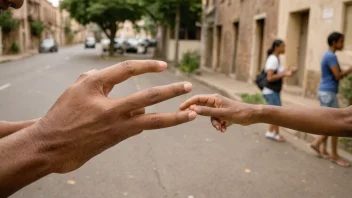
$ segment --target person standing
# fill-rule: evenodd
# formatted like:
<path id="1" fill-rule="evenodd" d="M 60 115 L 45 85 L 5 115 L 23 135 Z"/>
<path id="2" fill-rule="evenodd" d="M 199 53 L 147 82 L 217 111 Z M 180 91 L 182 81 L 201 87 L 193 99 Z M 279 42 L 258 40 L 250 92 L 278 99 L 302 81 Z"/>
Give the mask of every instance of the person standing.
<path id="1" fill-rule="evenodd" d="M 338 100 L 337 96 L 339 84 L 339 81 L 345 77 L 352 72 L 352 68 L 345 71 L 341 70 L 337 57 L 335 53 L 342 50 L 344 46 L 344 35 L 338 32 L 332 32 L 328 37 L 329 50 L 325 53 L 322 59 L 321 64 L 321 70 L 322 72 L 321 81 L 318 92 L 318 96 L 321 106 L 326 107 L 335 108 L 339 108 Z M 330 156 L 326 150 L 328 136 L 319 136 L 311 143 L 311 148 L 317 152 L 318 157 L 323 157 L 327 159 L 331 159 L 335 163 L 342 167 L 346 167 L 350 166 L 350 164 L 342 160 L 339 156 L 337 152 L 338 141 L 338 137 L 331 137 L 331 154 Z"/>
<path id="2" fill-rule="evenodd" d="M 272 45 L 272 46 L 268 51 L 268 57 L 266 62 L 264 71 L 266 72 L 267 78 L 267 82 L 263 89 L 262 93 L 265 99 L 269 105 L 281 106 L 281 100 L 280 93 L 282 88 L 283 82 L 283 78 L 292 76 L 295 72 L 291 70 L 285 70 L 285 68 L 281 65 L 279 56 L 285 53 L 285 45 L 284 41 L 280 40 L 275 40 Z M 265 135 L 265 137 L 279 142 L 284 142 L 285 140 L 279 133 L 279 126 L 270 124 L 268 130 Z"/>

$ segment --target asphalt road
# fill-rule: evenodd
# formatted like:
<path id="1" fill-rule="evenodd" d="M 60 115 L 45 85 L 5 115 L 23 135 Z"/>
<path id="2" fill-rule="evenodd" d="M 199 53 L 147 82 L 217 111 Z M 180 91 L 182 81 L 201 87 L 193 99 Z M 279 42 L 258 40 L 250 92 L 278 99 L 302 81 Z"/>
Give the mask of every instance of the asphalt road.
<path id="1" fill-rule="evenodd" d="M 163 130 L 145 132 L 138 136 L 127 140 L 91 160 L 77 171 L 64 175 L 53 174 L 36 182 L 13 195 L 12 198 L 50 198 L 54 197 L 91 198 L 121 197 L 142 198 L 162 198 L 166 197 L 185 198 L 231 198 L 244 197 L 293 198 L 314 197 L 329 198 L 352 197 L 352 169 L 339 167 L 326 160 L 316 158 L 311 154 L 293 146 L 289 143 L 277 143 L 267 140 L 263 137 L 265 129 L 265 125 L 256 125 L 248 127 L 233 126 L 225 135 L 214 131 L 207 118 L 199 118 L 194 122 L 176 127 Z M 20 120 L 36 118 L 43 116 L 58 97 L 81 73 L 93 69 L 100 69 L 115 64 L 118 60 L 103 60 L 99 57 L 100 49 L 92 50 L 84 50 L 82 45 L 72 47 L 62 48 L 58 54 L 43 54 L 20 61 L 0 64 L 0 120 Z M 111 96 L 117 97 L 129 94 L 141 89 L 186 80 L 167 72 L 160 74 L 151 74 L 135 77 L 115 87 Z M 212 93 L 214 91 L 193 81 L 194 92 L 148 108 L 147 112 L 169 112 L 177 111 L 179 104 L 192 95 L 203 93 Z"/>

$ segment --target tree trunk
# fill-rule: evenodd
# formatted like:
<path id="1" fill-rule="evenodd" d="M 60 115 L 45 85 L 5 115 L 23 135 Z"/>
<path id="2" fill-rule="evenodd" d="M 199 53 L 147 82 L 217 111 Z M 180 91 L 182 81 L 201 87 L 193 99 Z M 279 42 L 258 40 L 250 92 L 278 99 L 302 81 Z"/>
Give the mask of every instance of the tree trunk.
<path id="1" fill-rule="evenodd" d="M 179 61 L 179 40 L 180 24 L 180 4 L 179 0 L 177 6 L 176 11 L 175 28 L 175 62 L 174 60 L 175 67 L 178 67 Z"/>
<path id="2" fill-rule="evenodd" d="M 109 56 L 113 56 L 115 52 L 114 46 L 115 42 L 115 38 L 117 30 L 117 25 L 118 24 L 114 23 L 110 26 L 110 38 L 109 36 L 110 41 L 109 52 Z"/>

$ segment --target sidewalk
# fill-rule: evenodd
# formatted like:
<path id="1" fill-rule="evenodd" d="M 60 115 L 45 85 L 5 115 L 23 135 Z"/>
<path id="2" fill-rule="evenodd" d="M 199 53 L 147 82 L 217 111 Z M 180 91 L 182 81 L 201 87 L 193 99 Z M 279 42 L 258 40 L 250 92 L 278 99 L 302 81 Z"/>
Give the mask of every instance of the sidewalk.
<path id="1" fill-rule="evenodd" d="M 20 60 L 25 58 L 33 56 L 37 54 L 38 54 L 37 50 L 31 50 L 20 54 L 12 55 L 0 55 L 0 63 L 4 63 L 12 61 Z"/>
<path id="2" fill-rule="evenodd" d="M 216 90 L 221 94 L 235 100 L 241 101 L 241 94 L 253 94 L 260 93 L 260 91 L 255 84 L 250 84 L 242 81 L 238 81 L 223 74 L 219 73 L 201 70 L 201 73 L 197 75 L 195 74 L 189 77 L 199 82 Z M 299 106 L 316 107 L 320 106 L 318 100 L 310 99 L 283 92 L 281 96 L 282 100 L 284 106 L 292 106 L 290 107 Z M 284 128 L 285 129 L 285 133 L 291 136 L 288 140 L 294 140 L 298 138 L 308 142 L 312 142 L 315 139 L 316 135 L 306 133 Z M 352 154 L 349 153 L 339 148 L 339 154 L 344 158 L 352 162 Z"/>

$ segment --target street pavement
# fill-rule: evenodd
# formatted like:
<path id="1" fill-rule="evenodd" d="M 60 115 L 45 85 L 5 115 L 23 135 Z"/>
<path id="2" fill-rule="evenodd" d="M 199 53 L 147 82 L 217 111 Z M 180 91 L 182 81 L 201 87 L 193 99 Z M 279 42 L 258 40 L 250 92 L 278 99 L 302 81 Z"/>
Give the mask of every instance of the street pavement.
<path id="1" fill-rule="evenodd" d="M 11 198 L 52 198 L 56 197 L 93 198 L 127 197 L 136 198 L 235 198 L 240 197 L 296 198 L 312 197 L 329 198 L 352 197 L 352 169 L 339 167 L 326 160 L 317 158 L 311 153 L 305 151 L 306 144 L 297 144 L 301 147 L 294 146 L 290 143 L 277 143 L 264 138 L 265 125 L 255 125 L 248 127 L 234 126 L 225 134 L 218 133 L 211 126 L 208 119 L 199 117 L 196 121 L 176 127 L 162 130 L 146 131 L 140 135 L 129 139 L 119 144 L 91 160 L 77 171 L 64 175 L 52 174 L 15 193 Z M 101 49 L 84 50 L 81 45 L 72 47 L 62 48 L 58 54 L 41 54 L 33 57 L 18 61 L 0 64 L 0 120 L 7 120 L 14 121 L 42 117 L 60 95 L 81 73 L 93 69 L 101 69 L 119 62 L 119 59 L 102 59 L 100 55 Z M 167 71 L 161 74 L 148 74 L 132 78 L 116 86 L 112 92 L 111 97 L 125 96 L 142 89 L 186 80 Z M 148 108 L 146 112 L 175 112 L 183 101 L 195 94 L 213 93 L 213 90 L 193 81 L 194 92 Z"/>

